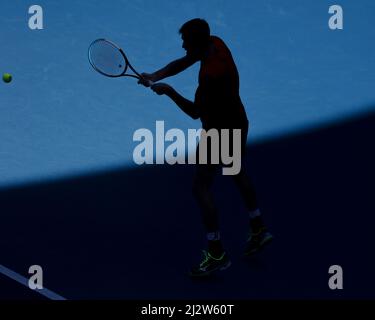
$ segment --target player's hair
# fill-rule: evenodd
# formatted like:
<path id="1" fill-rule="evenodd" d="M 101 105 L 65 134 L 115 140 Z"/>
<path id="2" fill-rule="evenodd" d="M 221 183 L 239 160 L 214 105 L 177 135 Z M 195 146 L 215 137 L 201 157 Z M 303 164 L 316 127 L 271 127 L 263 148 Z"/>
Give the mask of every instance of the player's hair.
<path id="1" fill-rule="evenodd" d="M 205 45 L 209 42 L 210 34 L 210 28 L 208 23 L 204 20 L 199 18 L 195 18 L 195 19 L 190 20 L 183 24 L 179 30 L 179 34 L 184 38 L 189 40 L 190 41 L 195 45 L 200 46 Z"/>

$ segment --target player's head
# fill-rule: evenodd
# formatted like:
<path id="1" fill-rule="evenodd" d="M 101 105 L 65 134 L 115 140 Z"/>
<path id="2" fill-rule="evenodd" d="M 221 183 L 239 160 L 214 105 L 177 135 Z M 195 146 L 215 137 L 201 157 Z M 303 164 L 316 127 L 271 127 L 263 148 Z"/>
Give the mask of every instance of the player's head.
<path id="1" fill-rule="evenodd" d="M 183 42 L 183 47 L 186 51 L 188 55 L 196 55 L 199 57 L 204 53 L 208 46 L 210 37 L 210 29 L 208 23 L 202 19 L 197 18 L 186 22 L 181 27 L 179 31 L 181 35 Z"/>

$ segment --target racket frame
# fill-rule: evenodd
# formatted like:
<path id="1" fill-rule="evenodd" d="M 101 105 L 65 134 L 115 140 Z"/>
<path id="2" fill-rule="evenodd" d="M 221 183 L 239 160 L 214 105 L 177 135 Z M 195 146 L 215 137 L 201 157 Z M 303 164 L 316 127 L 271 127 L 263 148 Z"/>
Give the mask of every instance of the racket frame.
<path id="1" fill-rule="evenodd" d="M 124 77 L 122 76 L 132 77 L 137 79 L 141 79 L 142 77 L 132 66 L 129 61 L 124 52 L 118 45 L 111 41 L 107 39 L 103 38 L 101 38 L 94 40 L 90 45 L 88 51 L 88 59 L 90 64 L 96 71 L 105 76 L 113 78 Z M 102 71 L 97 67 L 95 65 L 92 61 L 90 53 L 92 46 L 96 43 L 101 41 L 104 41 L 108 43 L 117 49 L 125 60 L 125 68 L 123 72 L 121 74 L 117 75 L 112 75 L 105 73 Z M 126 72 L 128 68 L 135 73 L 134 74 L 127 74 Z"/>

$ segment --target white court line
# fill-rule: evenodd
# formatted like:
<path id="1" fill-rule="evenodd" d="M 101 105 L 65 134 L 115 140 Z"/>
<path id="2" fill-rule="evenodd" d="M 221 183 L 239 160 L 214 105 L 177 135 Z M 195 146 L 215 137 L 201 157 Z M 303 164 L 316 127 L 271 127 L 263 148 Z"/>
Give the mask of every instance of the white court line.
<path id="1" fill-rule="evenodd" d="M 11 270 L 0 264 L 0 273 L 10 278 L 11 279 L 16 281 L 25 286 L 30 290 L 38 293 L 52 300 L 67 300 L 67 299 L 45 288 L 41 289 L 36 289 L 34 290 L 30 289 L 28 283 L 29 279 L 28 279 L 21 275 Z"/>

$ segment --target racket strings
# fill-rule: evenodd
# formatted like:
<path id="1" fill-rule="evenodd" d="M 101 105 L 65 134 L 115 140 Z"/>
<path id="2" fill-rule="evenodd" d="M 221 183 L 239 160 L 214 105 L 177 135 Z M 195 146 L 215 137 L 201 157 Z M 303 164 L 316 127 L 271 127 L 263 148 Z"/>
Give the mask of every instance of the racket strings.
<path id="1" fill-rule="evenodd" d="M 91 44 L 89 51 L 89 58 L 90 62 L 95 69 L 100 72 L 106 75 L 111 76 L 119 76 L 126 72 L 127 65 L 125 59 L 120 50 L 113 44 L 103 39 L 100 39 Z"/>

